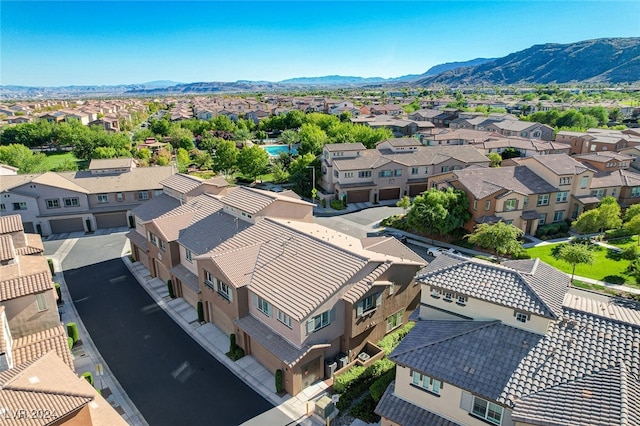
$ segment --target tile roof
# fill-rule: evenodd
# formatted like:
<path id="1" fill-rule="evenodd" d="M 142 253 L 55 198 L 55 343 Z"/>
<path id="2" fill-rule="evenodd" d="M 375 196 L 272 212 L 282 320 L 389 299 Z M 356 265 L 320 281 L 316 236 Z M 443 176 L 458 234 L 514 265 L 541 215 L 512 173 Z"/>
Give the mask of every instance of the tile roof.
<path id="1" fill-rule="evenodd" d="M 67 180 L 68 183 L 82 189 L 82 191 L 78 191 L 92 194 L 101 193 L 133 191 L 156 189 L 162 189 L 161 181 L 172 175 L 173 171 L 172 167 L 169 166 L 165 167 L 137 167 L 125 173 L 115 174 L 93 174 L 89 171 L 67 172 L 63 172 L 57 173 L 62 179 Z M 59 186 L 57 183 L 53 186 Z"/>
<path id="2" fill-rule="evenodd" d="M 73 181 L 74 172 L 59 173 L 51 172 L 47 172 L 33 178 L 31 182 L 58 188 L 66 189 L 70 191 L 87 194 L 91 192 Z M 90 175 L 89 172 L 84 172 Z M 76 173 L 82 173 L 81 171 Z"/>
<path id="3" fill-rule="evenodd" d="M 409 151 L 405 153 L 391 153 L 383 155 L 389 159 L 408 166 L 421 165 L 435 165 L 451 159 L 454 159 L 464 163 L 488 163 L 489 161 L 487 157 L 472 146 L 468 145 L 440 145 L 436 146 L 422 146 L 413 151 Z"/>
<path id="4" fill-rule="evenodd" d="M 180 193 L 185 194 L 195 189 L 201 185 L 204 180 L 197 177 L 179 173 L 181 174 L 175 174 L 168 177 L 159 183 L 163 186 L 172 189 Z"/>
<path id="5" fill-rule="evenodd" d="M 373 150 L 366 150 L 363 155 L 353 158 L 339 158 L 333 159 L 333 164 L 337 170 L 345 171 L 350 170 L 374 169 L 392 162 L 378 151 Z"/>
<path id="6" fill-rule="evenodd" d="M 151 199 L 132 209 L 132 213 L 139 219 L 145 222 L 149 221 L 155 218 L 159 217 L 181 205 L 180 201 L 165 194 L 162 194 Z"/>
<path id="7" fill-rule="evenodd" d="M 259 213 L 268 206 L 276 201 L 280 201 L 313 207 L 313 205 L 296 197 L 291 197 L 286 194 L 246 187 L 238 187 L 238 188 L 222 198 L 221 200 L 224 204 L 248 213 L 254 215 Z"/>
<path id="8" fill-rule="evenodd" d="M 508 167 L 490 168 L 485 168 L 475 167 L 453 171 L 460 183 L 466 187 L 474 197 L 481 199 L 489 196 L 501 190 L 507 190 L 516 192 L 523 195 L 542 194 L 554 192 L 559 190 L 531 170 L 524 166 L 506 166 Z"/>
<path id="9" fill-rule="evenodd" d="M 135 230 L 132 230 L 125 234 L 125 235 L 130 241 L 130 242 L 134 244 L 145 252 L 148 252 L 148 241 L 146 237 L 141 235 Z"/>
<path id="10" fill-rule="evenodd" d="M 182 264 L 178 264 L 170 269 L 170 272 L 179 279 L 182 283 L 187 285 L 190 289 L 199 294 L 199 289 L 198 276 L 194 274 Z"/>
<path id="11" fill-rule="evenodd" d="M 314 349 L 329 347 L 331 344 L 317 344 L 313 345 L 309 344 L 299 348 L 293 345 L 283 338 L 280 334 L 275 332 L 261 322 L 250 315 L 247 315 L 233 322 L 259 344 L 261 345 L 271 353 L 291 367 L 309 352 Z"/>
<path id="12" fill-rule="evenodd" d="M 634 325 L 640 325 L 640 308 L 637 303 L 623 298 L 607 298 L 606 302 L 602 300 L 598 300 L 586 297 L 582 297 L 571 293 L 567 293 L 564 299 L 563 306 L 567 308 L 587 312 L 593 315 L 619 322 Z"/>
<path id="13" fill-rule="evenodd" d="M 358 143 L 346 143 L 326 144 L 323 148 L 330 152 L 337 151 L 348 151 L 365 150 L 366 148 L 362 143 L 356 142 Z"/>
<path id="14" fill-rule="evenodd" d="M 9 235 L 0 235 L 0 262 L 5 262 L 15 258 L 16 255 L 13 243 L 13 238 Z"/>
<path id="15" fill-rule="evenodd" d="M 197 255 L 205 253 L 211 250 L 223 242 L 252 225 L 252 224 L 220 210 L 201 219 L 193 221 L 190 225 L 179 232 L 178 243 L 187 248 Z"/>
<path id="16" fill-rule="evenodd" d="M 20 186 L 31 181 L 36 177 L 40 175 L 36 174 L 20 174 L 18 175 L 2 175 L 2 179 L 0 179 L 0 191 L 6 191 Z"/>
<path id="17" fill-rule="evenodd" d="M 462 426 L 457 423 L 451 421 L 398 397 L 394 395 L 395 387 L 395 380 L 387 388 L 375 409 L 375 413 L 385 418 L 390 420 L 395 424 L 406 426 Z"/>
<path id="18" fill-rule="evenodd" d="M 39 234 L 24 234 L 25 240 L 25 246 L 16 249 L 16 253 L 19 255 L 26 255 L 39 254 L 44 252 L 44 248 L 42 240 Z"/>
<path id="19" fill-rule="evenodd" d="M 630 374 L 623 364 L 596 373 L 590 376 L 586 376 L 564 383 L 525 397 L 518 401 L 512 415 L 514 421 L 528 424 L 545 426 L 555 424 L 582 426 L 605 425 L 620 425 L 625 426 L 640 425 L 640 382 L 637 377 Z"/>
<path id="20" fill-rule="evenodd" d="M 51 273 L 46 260 L 43 256 L 20 256 L 16 264 L 0 267 L 0 301 L 9 300 L 27 295 L 39 293 L 53 288 L 53 283 L 51 277 Z"/>
<path id="21" fill-rule="evenodd" d="M 180 232 L 192 224 L 202 220 L 222 210 L 223 204 L 216 198 L 207 194 L 203 194 L 192 199 L 187 203 L 176 208 L 151 221 L 155 226 L 164 240 L 169 241 L 175 241 L 180 237 Z"/>
<path id="22" fill-rule="evenodd" d="M 547 155 L 539 155 L 530 157 L 525 161 L 534 161 L 538 162 L 559 175 L 578 175 L 590 169 L 567 154 L 549 154 Z"/>
<path id="23" fill-rule="evenodd" d="M 91 159 L 88 170 L 112 169 L 113 168 L 131 168 L 133 164 L 134 160 L 133 158 L 113 158 L 109 159 Z"/>
<path id="24" fill-rule="evenodd" d="M 16 365 L 31 361 L 51 351 L 55 351 L 58 357 L 64 361 L 72 371 L 74 369 L 74 365 L 68 345 L 67 333 L 63 325 L 61 324 L 55 327 L 14 339 L 12 351 L 14 356 Z"/>
<path id="25" fill-rule="evenodd" d="M 448 253 L 443 253 L 417 274 L 417 280 L 427 285 L 453 291 L 470 297 L 488 301 L 492 303 L 536 314 L 549 318 L 557 318 L 561 313 L 561 305 L 569 283 L 569 278 L 565 275 L 536 258 L 533 262 L 511 261 L 505 262 L 504 266 L 482 261 L 477 259 L 456 256 Z M 530 269 L 525 267 L 531 263 Z"/>
<path id="26" fill-rule="evenodd" d="M 381 237 L 368 237 L 361 240 L 363 248 L 379 253 L 410 260 L 423 263 L 424 265 L 428 264 L 425 260 L 395 238 L 386 236 Z"/>
<path id="27" fill-rule="evenodd" d="M 21 216 L 18 214 L 12 214 L 14 215 L 0 216 L 0 234 L 6 234 L 15 232 L 19 232 L 24 230 Z"/>

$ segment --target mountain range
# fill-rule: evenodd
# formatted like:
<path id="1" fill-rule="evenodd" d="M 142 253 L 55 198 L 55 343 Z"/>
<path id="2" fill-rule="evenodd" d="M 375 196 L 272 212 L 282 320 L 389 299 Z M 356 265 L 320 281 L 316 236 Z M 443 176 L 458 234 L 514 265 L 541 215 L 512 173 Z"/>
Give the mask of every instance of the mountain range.
<path id="1" fill-rule="evenodd" d="M 78 86 L 50 87 L 0 86 L 0 98 L 76 97 L 105 96 L 128 96 L 229 93 L 236 93 L 299 90 L 324 88 L 391 87 L 423 87 L 540 84 L 615 84 L 640 82 L 640 37 L 630 38 L 609 38 L 589 40 L 566 44 L 548 44 L 536 45 L 500 58 L 478 58 L 463 62 L 454 62 L 437 65 L 419 75 L 407 75 L 393 78 L 346 76 L 299 77 L 275 82 L 261 81 L 209 82 L 180 83 L 162 80 L 138 84 L 127 84 L 108 86 Z"/>

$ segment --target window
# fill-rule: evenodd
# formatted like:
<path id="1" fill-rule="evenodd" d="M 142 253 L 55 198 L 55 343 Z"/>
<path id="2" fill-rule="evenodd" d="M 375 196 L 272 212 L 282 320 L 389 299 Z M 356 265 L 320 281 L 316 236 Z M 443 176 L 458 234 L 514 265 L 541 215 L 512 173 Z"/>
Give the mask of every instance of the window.
<path id="1" fill-rule="evenodd" d="M 122 192 L 118 192 L 117 194 L 116 192 L 116 199 L 118 202 L 122 202 L 124 199 L 124 194 Z"/>
<path id="2" fill-rule="evenodd" d="M 411 170 L 411 174 L 414 175 L 418 174 L 419 173 L 419 169 L 417 167 L 413 167 Z"/>
<path id="3" fill-rule="evenodd" d="M 512 211 L 516 209 L 517 204 L 517 200 L 515 199 L 509 199 L 505 201 L 504 210 L 507 211 Z"/>
<path id="4" fill-rule="evenodd" d="M 454 297 L 454 293 L 452 292 L 444 292 L 444 298 L 443 300 L 447 302 L 452 302 Z"/>
<path id="5" fill-rule="evenodd" d="M 526 207 L 528 204 L 528 196 L 525 196 L 523 199 L 523 207 Z"/>
<path id="6" fill-rule="evenodd" d="M 214 279 L 211 273 L 205 270 L 204 271 L 204 283 L 210 288 L 215 290 L 213 282 Z"/>
<path id="7" fill-rule="evenodd" d="M 491 201 L 489 200 L 488 199 L 485 203 L 485 210 L 490 210 L 491 206 Z"/>
<path id="8" fill-rule="evenodd" d="M 156 246 L 158 246 L 158 239 L 153 233 L 149 232 L 149 239 L 152 244 Z"/>
<path id="9" fill-rule="evenodd" d="M 271 307 L 269 303 L 264 299 L 258 296 L 257 297 L 257 309 L 261 312 L 268 316 L 271 316 Z"/>
<path id="10" fill-rule="evenodd" d="M 392 175 L 392 171 L 390 170 L 381 170 L 379 173 L 379 177 L 391 177 Z"/>
<path id="11" fill-rule="evenodd" d="M 440 289 L 432 288 L 431 291 L 431 296 L 434 298 L 440 298 L 442 293 Z"/>
<path id="12" fill-rule="evenodd" d="M 60 206 L 60 204 L 59 199 L 47 199 L 46 202 L 47 209 L 55 208 L 59 208 Z"/>
<path id="13" fill-rule="evenodd" d="M 474 200 L 473 207 L 474 210 L 477 210 L 478 206 L 478 200 Z"/>
<path id="14" fill-rule="evenodd" d="M 312 318 L 307 322 L 307 329 L 308 333 L 314 332 L 330 324 L 329 315 L 330 311 L 325 311 L 319 315 Z"/>
<path id="15" fill-rule="evenodd" d="M 163 190 L 154 190 L 153 192 L 153 196 L 156 197 L 163 194 Z"/>
<path id="16" fill-rule="evenodd" d="M 185 249 L 185 259 L 191 263 L 193 262 L 192 256 L 193 258 L 193 254 L 189 249 Z"/>
<path id="17" fill-rule="evenodd" d="M 361 171 L 358 173 L 358 177 L 361 178 L 367 178 L 371 177 L 371 171 Z"/>
<path id="18" fill-rule="evenodd" d="M 466 306 L 468 300 L 467 296 L 458 295 L 456 303 L 461 306 Z"/>
<path id="19" fill-rule="evenodd" d="M 525 313 L 519 312 L 515 312 L 516 321 L 523 323 L 526 323 L 529 319 L 529 315 Z"/>
<path id="20" fill-rule="evenodd" d="M 428 174 L 429 172 L 429 171 L 428 167 L 425 167 L 425 174 Z"/>
<path id="21" fill-rule="evenodd" d="M 63 199 L 64 205 L 64 207 L 75 207 L 79 206 L 79 198 L 75 197 L 71 197 L 73 198 L 65 198 Z"/>
<path id="22" fill-rule="evenodd" d="M 570 185 L 571 183 L 571 177 L 561 177 L 559 181 L 559 185 Z"/>
<path id="23" fill-rule="evenodd" d="M 504 220 L 505 224 L 511 225 L 513 224 L 513 220 L 505 220 L 505 222 Z"/>
<path id="24" fill-rule="evenodd" d="M 402 324 L 403 315 L 404 311 L 400 310 L 389 317 L 387 319 L 387 324 L 386 331 L 388 332 L 396 328 Z"/>
<path id="25" fill-rule="evenodd" d="M 346 178 L 350 178 L 354 176 L 354 173 L 352 172 L 345 172 L 345 173 L 344 177 Z"/>
<path id="26" fill-rule="evenodd" d="M 559 211 L 555 211 L 554 214 L 553 220 L 554 222 L 558 222 L 563 220 L 564 212 L 565 211 L 561 210 Z"/>
<path id="27" fill-rule="evenodd" d="M 440 389 L 443 387 L 441 381 L 437 380 L 425 375 L 420 374 L 419 372 L 413 371 L 412 374 L 412 385 L 414 386 L 435 394 L 439 394 Z"/>
<path id="28" fill-rule="evenodd" d="M 363 298 L 357 305 L 357 317 L 361 316 L 365 313 L 372 310 L 381 305 L 381 293 L 377 293 Z"/>
<path id="29" fill-rule="evenodd" d="M 546 221 L 546 218 L 547 214 L 545 213 L 543 213 L 539 215 L 539 225 L 544 225 Z"/>
<path id="30" fill-rule="evenodd" d="M 292 322 L 291 317 L 279 309 L 277 312 L 277 320 L 284 324 L 289 328 L 292 328 Z"/>
<path id="31" fill-rule="evenodd" d="M 106 194 L 99 194 L 98 193 L 97 198 L 98 203 L 108 203 L 108 195 Z"/>
<path id="32" fill-rule="evenodd" d="M 47 310 L 47 305 L 45 295 L 45 293 L 40 293 L 36 295 L 36 300 L 37 308 L 38 312 L 41 312 Z"/>
<path id="33" fill-rule="evenodd" d="M 393 176 L 398 177 L 402 175 L 402 169 L 396 169 L 395 168 Z"/>
<path id="34" fill-rule="evenodd" d="M 229 301 L 232 301 L 232 292 L 230 288 L 227 284 L 222 281 L 216 279 L 215 282 L 217 289 L 218 294 L 219 294 L 223 297 Z"/>
<path id="35" fill-rule="evenodd" d="M 141 200 L 147 200 L 149 199 L 149 195 L 147 191 L 139 191 L 138 194 L 138 199 Z"/>
<path id="36" fill-rule="evenodd" d="M 158 243 L 159 243 L 159 247 L 162 251 L 166 251 L 166 245 L 165 241 L 161 239 L 157 239 Z"/>
<path id="37" fill-rule="evenodd" d="M 599 199 L 603 198 L 605 192 L 604 189 L 596 189 L 598 190 L 593 190 L 592 193 L 593 196 Z"/>
<path id="38" fill-rule="evenodd" d="M 631 190 L 630 196 L 633 197 L 640 197 L 640 186 L 636 187 L 633 187 Z"/>
<path id="39" fill-rule="evenodd" d="M 0 203 L 0 211 L 6 211 L 6 205 L 4 203 Z"/>
<path id="40" fill-rule="evenodd" d="M 581 188 L 583 189 L 587 187 L 588 177 L 589 176 L 583 176 L 581 180 Z"/>
<path id="41" fill-rule="evenodd" d="M 339 178 L 339 172 L 336 170 L 335 169 L 333 173 L 335 178 Z"/>
<path id="42" fill-rule="evenodd" d="M 538 194 L 537 206 L 544 206 L 549 204 L 549 194 L 540 194 L 539 196 Z"/>
<path id="43" fill-rule="evenodd" d="M 441 172 L 447 172 L 449 171 L 449 167 L 447 166 L 442 166 L 441 168 Z"/>
<path id="44" fill-rule="evenodd" d="M 495 404 L 474 396 L 473 399 L 473 405 L 472 414 L 473 414 L 494 424 L 500 425 L 503 412 L 503 408 Z"/>
<path id="45" fill-rule="evenodd" d="M 568 199 L 568 192 L 566 191 L 562 192 L 558 192 L 556 196 L 556 203 L 566 203 Z"/>

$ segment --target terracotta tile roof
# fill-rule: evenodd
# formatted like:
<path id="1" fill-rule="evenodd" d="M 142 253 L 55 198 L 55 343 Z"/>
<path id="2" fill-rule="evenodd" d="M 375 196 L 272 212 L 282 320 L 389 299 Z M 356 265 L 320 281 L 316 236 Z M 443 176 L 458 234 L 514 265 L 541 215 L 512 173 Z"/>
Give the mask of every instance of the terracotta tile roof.
<path id="1" fill-rule="evenodd" d="M 472 146 L 468 145 L 443 145 L 441 146 L 420 146 L 417 150 L 404 153 L 386 153 L 383 155 L 387 158 L 407 166 L 426 165 L 436 165 L 448 160 L 454 159 L 466 164 L 479 163 L 488 163 L 489 161 L 487 157 Z"/>
<path id="2" fill-rule="evenodd" d="M 151 221 L 159 232 L 161 237 L 166 241 L 175 241 L 179 238 L 180 232 L 191 225 L 200 221 L 222 210 L 223 204 L 216 198 L 208 194 L 204 194 L 192 199 L 187 203 L 175 208 L 159 217 Z"/>
<path id="3" fill-rule="evenodd" d="M 174 190 L 180 193 L 185 194 L 195 189 L 201 185 L 204 180 L 197 177 L 183 174 L 174 174 L 167 178 L 164 179 L 159 183 L 163 186 Z"/>
<path id="4" fill-rule="evenodd" d="M 347 143 L 325 144 L 324 149 L 330 152 L 337 151 L 351 151 L 364 150 L 367 148 L 363 144 L 358 142 L 359 143 Z"/>
<path id="5" fill-rule="evenodd" d="M 150 221 L 152 219 L 159 217 L 181 205 L 180 201 L 165 194 L 162 194 L 149 200 L 134 208 L 132 212 L 136 217 L 144 222 Z"/>
<path id="6" fill-rule="evenodd" d="M 7 234 L 15 232 L 19 232 L 24 230 L 21 216 L 18 213 L 13 215 L 1 216 L 0 219 L 0 234 Z M 1 179 L 5 179 L 4 175 Z"/>
<path id="7" fill-rule="evenodd" d="M 72 371 L 74 368 L 74 364 L 68 346 L 67 335 L 64 326 L 61 324 L 55 327 L 15 339 L 13 343 L 13 354 L 16 365 L 31 361 L 51 351 L 55 351 L 58 357 L 64 361 Z"/>
<path id="8" fill-rule="evenodd" d="M 134 160 L 133 158 L 114 158 L 110 159 L 91 159 L 88 170 L 112 169 L 113 168 L 131 168 L 133 164 Z"/>
<path id="9" fill-rule="evenodd" d="M 15 258 L 16 256 L 12 237 L 9 235 L 4 234 L 4 235 L 0 234 L 0 262 L 5 262 Z"/>
<path id="10" fill-rule="evenodd" d="M 443 253 L 420 272 L 416 279 L 422 283 L 500 305 L 550 318 L 557 318 L 561 313 L 561 306 L 569 284 L 568 277 L 538 259 L 532 262 L 513 261 L 505 262 L 504 266 L 469 258 Z"/>
<path id="11" fill-rule="evenodd" d="M 0 373 L 0 412 L 3 408 L 5 413 L 15 413 L 19 410 L 35 411 L 46 409 L 56 413 L 58 422 L 83 407 L 87 407 L 90 418 L 90 426 L 118 426 L 127 424 L 123 419 L 97 391 L 83 378 L 76 376 L 52 351 L 36 359 Z M 4 426 L 38 426 L 52 423 L 52 419 L 23 418 L 19 419 L 12 416 L 2 416 Z"/>
<path id="12" fill-rule="evenodd" d="M 198 255 L 208 252 L 223 242 L 252 225 L 252 224 L 220 210 L 199 220 L 195 220 L 187 227 L 179 232 L 178 242 L 182 245 Z"/>
<path id="13" fill-rule="evenodd" d="M 63 173 L 47 172 L 37 176 L 31 180 L 31 182 L 49 186 L 58 188 L 67 189 L 67 190 L 81 193 L 88 194 L 90 191 L 74 182 L 72 179 L 65 178 L 66 175 L 70 177 L 74 175 L 74 173 Z"/>
<path id="14" fill-rule="evenodd" d="M 36 294 L 53 288 L 53 284 L 50 271 L 45 257 L 39 256 L 19 256 L 17 264 L 0 267 L 0 275 L 2 279 L 0 282 L 0 301 L 8 300 L 20 297 L 29 294 Z"/>
<path id="15" fill-rule="evenodd" d="M 144 167 L 134 168 L 130 171 L 125 173 L 115 174 L 93 175 L 90 171 L 68 172 L 62 172 L 57 174 L 70 184 L 74 185 L 82 189 L 82 192 L 94 194 L 99 193 L 138 191 L 154 189 L 158 190 L 162 188 L 161 181 L 172 175 L 173 171 L 172 167 L 169 166 L 165 167 Z"/>
<path id="16" fill-rule="evenodd" d="M 258 214 L 268 206 L 277 201 L 281 201 L 308 206 L 314 205 L 295 197 L 291 197 L 284 193 L 277 193 L 270 191 L 265 191 L 253 188 L 243 187 L 238 188 L 222 198 L 222 203 L 231 207 L 235 208 L 253 215 Z"/>
<path id="17" fill-rule="evenodd" d="M 16 249 L 16 253 L 19 255 L 26 255 L 39 254 L 44 252 L 44 248 L 42 240 L 40 235 L 34 234 L 24 234 L 26 242 L 26 247 L 21 247 Z"/>
<path id="18" fill-rule="evenodd" d="M 559 175 L 578 175 L 590 169 L 567 154 L 550 154 L 548 155 L 543 155 L 528 157 L 527 161 L 534 161 L 538 162 Z"/>
<path id="19" fill-rule="evenodd" d="M 396 239 L 396 238 L 383 236 L 385 237 L 373 237 L 365 238 L 361 240 L 363 248 L 372 251 L 383 254 L 385 254 L 399 258 L 413 260 L 411 261 L 420 262 L 426 266 L 427 262 L 413 251 Z"/>

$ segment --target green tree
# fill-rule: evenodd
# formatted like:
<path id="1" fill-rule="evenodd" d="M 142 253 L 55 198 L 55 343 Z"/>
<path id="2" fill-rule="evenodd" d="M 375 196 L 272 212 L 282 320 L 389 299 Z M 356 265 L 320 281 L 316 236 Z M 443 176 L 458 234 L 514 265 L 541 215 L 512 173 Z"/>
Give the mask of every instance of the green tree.
<path id="1" fill-rule="evenodd" d="M 176 157 L 177 168 L 180 173 L 183 173 L 187 171 L 190 160 L 189 153 L 186 149 L 182 148 L 178 148 L 177 150 Z"/>
<path id="2" fill-rule="evenodd" d="M 636 235 L 637 239 L 638 246 L 640 246 L 640 214 L 634 216 L 624 224 L 624 228 L 630 232 Z M 636 206 L 640 206 L 640 205 L 636 205 Z"/>
<path id="3" fill-rule="evenodd" d="M 629 207 L 626 212 L 624 217 L 624 221 L 627 222 L 631 221 L 633 218 L 640 215 L 640 204 L 634 204 Z"/>
<path id="4" fill-rule="evenodd" d="M 420 231 L 428 234 L 437 233 L 441 235 L 445 235 L 458 228 L 462 227 L 470 217 L 468 200 L 464 192 L 450 188 L 445 191 L 441 191 L 433 188 L 415 197 L 412 206 L 407 215 L 407 221 L 414 228 Z"/>
<path id="5" fill-rule="evenodd" d="M 288 181 L 289 179 L 289 174 L 285 168 L 280 164 L 274 164 L 272 168 L 271 172 L 273 176 L 273 181 L 276 183 L 283 183 Z"/>
<path id="6" fill-rule="evenodd" d="M 193 163 L 201 170 L 205 170 L 209 169 L 212 164 L 212 156 L 206 151 L 197 151 L 197 152 L 193 159 Z"/>
<path id="7" fill-rule="evenodd" d="M 238 149 L 233 141 L 220 140 L 213 156 L 213 162 L 214 170 L 221 171 L 226 175 L 237 165 L 239 153 Z"/>
<path id="8" fill-rule="evenodd" d="M 620 207 L 616 199 L 613 197 L 608 196 L 603 198 L 597 208 L 582 213 L 572 225 L 575 227 L 578 232 L 585 233 L 602 232 L 609 229 L 616 229 L 622 226 L 622 220 L 620 216 Z"/>
<path id="9" fill-rule="evenodd" d="M 5 146 L 0 146 L 0 162 L 18 168 L 18 173 L 39 173 L 47 171 L 48 165 L 46 156 L 42 153 L 33 153 L 30 149 L 23 145 L 19 144 L 12 144 Z"/>
<path id="10" fill-rule="evenodd" d="M 269 157 L 267 152 L 258 145 L 252 145 L 252 146 L 241 149 L 238 155 L 238 168 L 243 174 L 256 180 L 258 176 L 266 172 L 269 165 Z"/>
<path id="11" fill-rule="evenodd" d="M 239 127 L 234 133 L 234 140 L 244 142 L 251 139 L 252 137 L 252 132 L 248 129 L 244 127 Z"/>
<path id="12" fill-rule="evenodd" d="M 296 159 L 291 162 L 289 169 L 290 178 L 289 179 L 293 186 L 294 191 L 299 194 L 305 196 L 311 196 L 312 182 L 312 170 L 308 167 L 315 167 L 316 158 L 311 152 L 303 155 L 299 155 Z"/>
<path id="13" fill-rule="evenodd" d="M 490 167 L 500 167 L 502 161 L 502 157 L 499 153 L 492 152 L 488 154 L 488 158 L 490 159 Z"/>
<path id="14" fill-rule="evenodd" d="M 583 234 L 590 233 L 599 232 L 598 209 L 592 209 L 582 213 L 572 224 L 576 231 Z"/>
<path id="15" fill-rule="evenodd" d="M 328 140 L 327 135 L 318 125 L 314 124 L 304 123 L 301 128 L 299 134 L 301 142 L 300 143 L 299 153 L 302 154 L 311 153 L 315 155 L 320 154 L 324 145 Z"/>
<path id="16" fill-rule="evenodd" d="M 223 115 L 218 115 L 220 116 L 215 117 L 210 120 L 212 130 L 216 130 L 232 132 L 236 131 L 236 125 L 227 116 Z"/>
<path id="17" fill-rule="evenodd" d="M 492 250 L 498 257 L 515 253 L 521 249 L 521 244 L 518 240 L 523 236 L 524 232 L 515 226 L 502 221 L 492 224 L 483 223 L 476 226 L 473 233 L 467 236 L 468 241 L 481 247 Z"/>
<path id="18" fill-rule="evenodd" d="M 587 244 L 564 244 L 559 250 L 557 255 L 558 259 L 562 260 L 572 265 L 572 271 L 571 282 L 573 282 L 575 270 L 577 264 L 593 264 L 594 260 L 594 256 Z"/>
<path id="19" fill-rule="evenodd" d="M 299 133 L 293 130 L 286 130 L 281 133 L 280 138 L 280 139 L 283 143 L 288 145 L 290 152 L 292 146 L 300 141 L 300 138 Z"/>
<path id="20" fill-rule="evenodd" d="M 190 150 L 194 148 L 194 141 L 193 133 L 188 129 L 179 127 L 175 127 L 169 134 L 170 142 L 174 149 L 182 148 L 186 150 Z"/>
<path id="21" fill-rule="evenodd" d="M 406 214 L 407 209 L 411 206 L 411 202 L 409 197 L 407 196 L 403 196 L 396 204 L 397 207 L 399 207 L 403 208 L 403 214 L 407 215 Z"/>
<path id="22" fill-rule="evenodd" d="M 115 148 L 109 147 L 96 147 L 91 154 L 91 158 L 94 159 L 106 159 L 113 158 L 117 157 L 117 152 Z"/>

